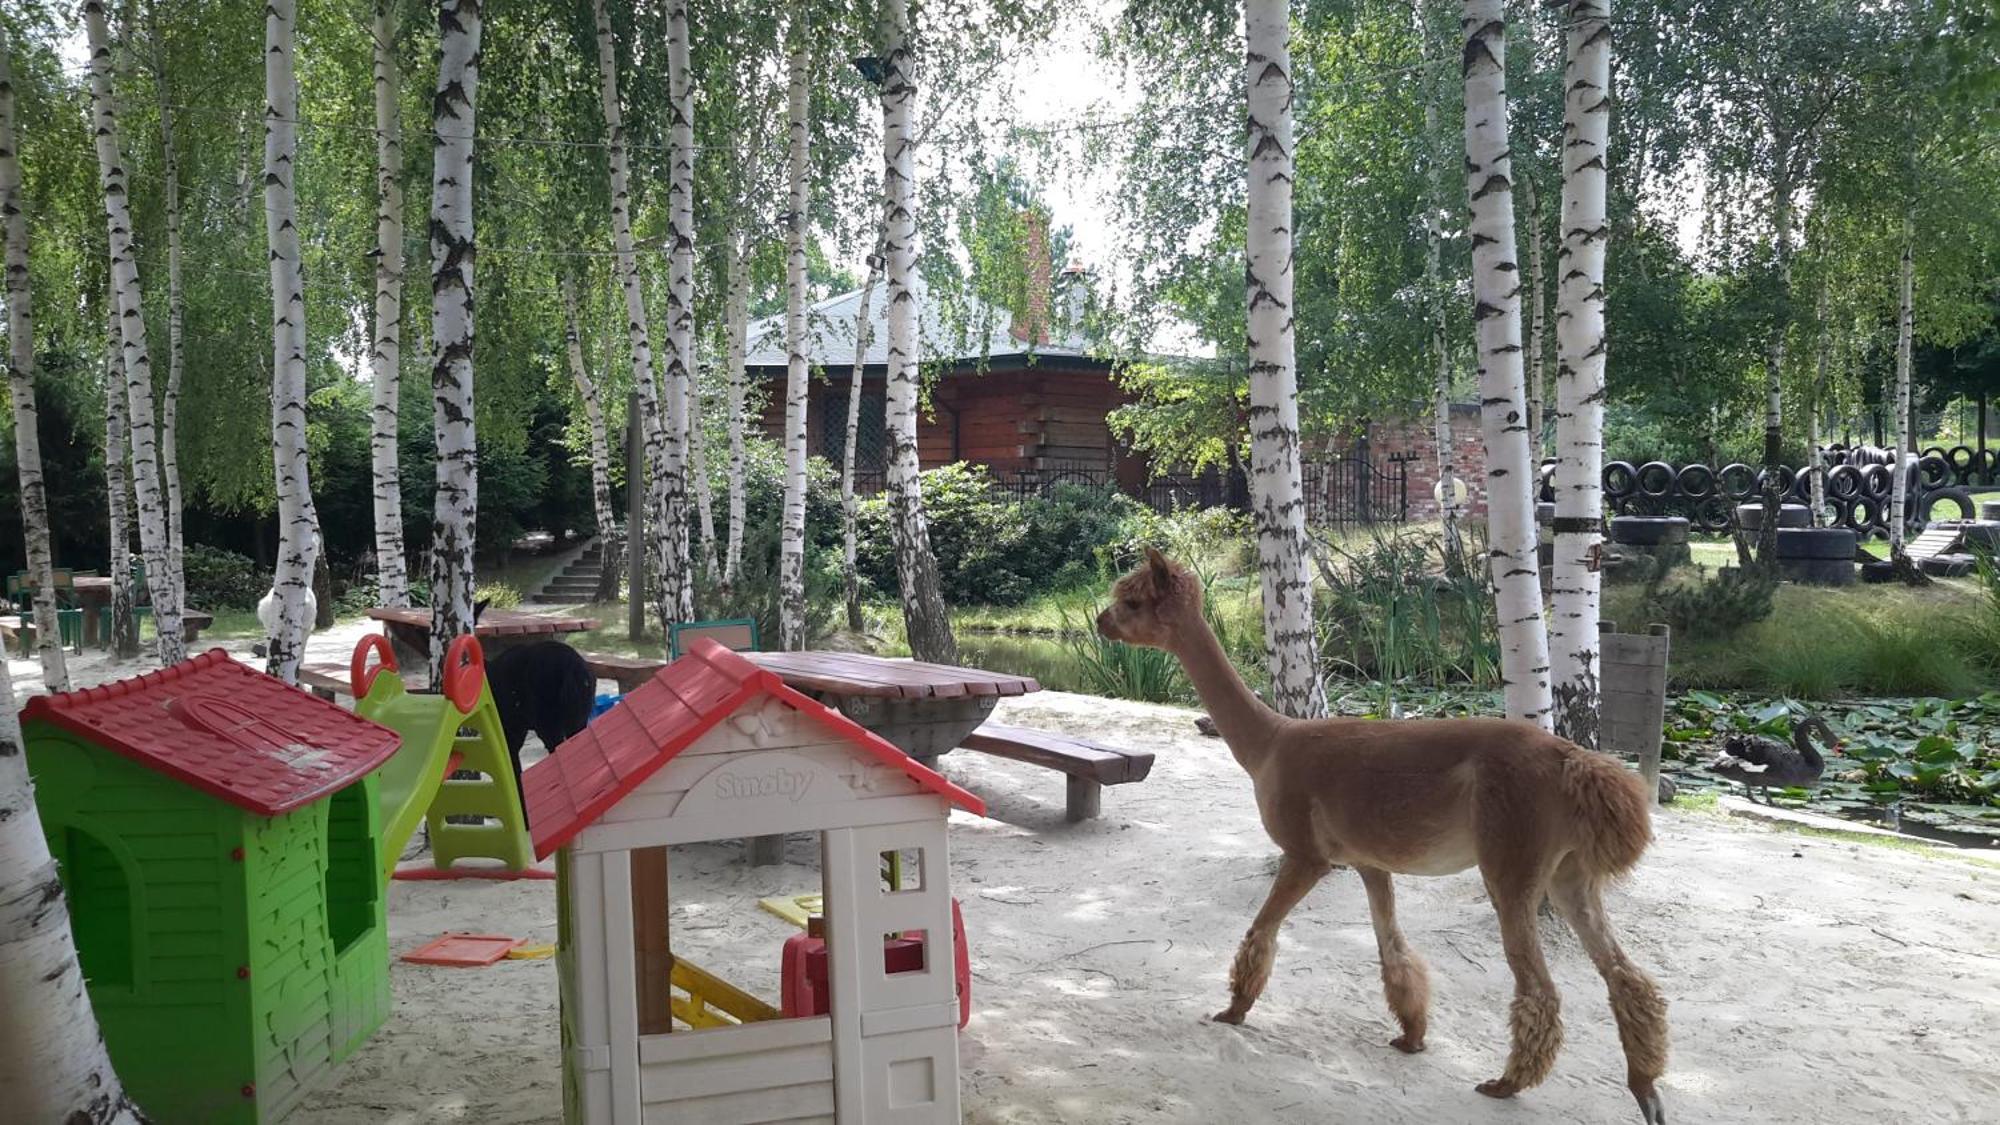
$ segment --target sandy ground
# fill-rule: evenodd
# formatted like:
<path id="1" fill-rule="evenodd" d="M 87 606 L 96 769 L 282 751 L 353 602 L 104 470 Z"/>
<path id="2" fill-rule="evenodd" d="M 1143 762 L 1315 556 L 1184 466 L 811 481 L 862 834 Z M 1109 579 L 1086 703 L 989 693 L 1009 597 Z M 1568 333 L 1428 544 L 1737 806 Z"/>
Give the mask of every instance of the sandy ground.
<path id="1" fill-rule="evenodd" d="M 1432 965 L 1434 994 L 1428 1052 L 1406 1057 L 1386 1045 L 1395 1032 L 1382 1003 L 1364 894 L 1351 873 L 1334 873 L 1286 923 L 1271 986 L 1242 1029 L 1205 1020 L 1225 1003 L 1228 961 L 1268 887 L 1275 853 L 1258 824 L 1248 784 L 1220 742 L 1197 735 L 1189 711 L 1047 692 L 1002 704 L 1003 717 L 1156 750 L 1159 759 L 1148 781 L 1107 790 L 1101 820 L 1065 825 L 1058 774 L 962 752 L 946 757 L 946 772 L 989 800 L 991 819 L 954 814 L 952 872 L 971 942 L 976 1012 L 960 1039 L 965 1120 L 981 1124 L 1153 1122 L 1609 1122 L 1636 1119 L 1602 986 L 1574 938 L 1554 923 L 1544 935 L 1567 1015 L 1566 1047 L 1549 1082 L 1507 1103 L 1491 1102 L 1471 1089 L 1503 1065 L 1510 980 L 1477 875 L 1398 880 L 1402 925 Z M 2000 1121 L 2000 865 L 1817 838 L 1704 813 L 1663 812 L 1649 857 L 1608 903 L 1629 952 L 1657 976 L 1670 999 L 1674 1058 L 1663 1087 L 1673 1122 L 1896 1123 Z M 471 971 L 394 964 L 395 1014 L 290 1120 L 348 1125 L 431 1122 L 549 1123 L 560 1120 L 556 977 L 552 961 L 510 961 Z M 780 946 L 792 928 L 755 908 L 759 895 L 817 890 L 816 843 L 794 836 L 786 866 L 751 870 L 733 842 L 674 849 L 673 924 L 678 952 L 769 999 L 777 993 Z M 393 883 L 389 903 L 392 951 L 401 953 L 451 928 L 554 941 L 552 883 Z M 316 636 L 312 655 L 344 655 L 352 630 Z M 15 662 L 17 684 L 34 667 Z"/>

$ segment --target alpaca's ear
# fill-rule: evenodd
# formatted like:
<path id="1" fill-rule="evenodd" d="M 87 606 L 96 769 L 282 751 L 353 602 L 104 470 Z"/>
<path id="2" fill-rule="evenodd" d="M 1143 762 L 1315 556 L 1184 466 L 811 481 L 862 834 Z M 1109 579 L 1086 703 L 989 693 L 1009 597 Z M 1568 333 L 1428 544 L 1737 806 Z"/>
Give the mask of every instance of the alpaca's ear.
<path id="1" fill-rule="evenodd" d="M 1148 567 L 1154 578 L 1164 588 L 1173 576 L 1172 563 L 1155 547 L 1149 545 L 1143 548 Z"/>

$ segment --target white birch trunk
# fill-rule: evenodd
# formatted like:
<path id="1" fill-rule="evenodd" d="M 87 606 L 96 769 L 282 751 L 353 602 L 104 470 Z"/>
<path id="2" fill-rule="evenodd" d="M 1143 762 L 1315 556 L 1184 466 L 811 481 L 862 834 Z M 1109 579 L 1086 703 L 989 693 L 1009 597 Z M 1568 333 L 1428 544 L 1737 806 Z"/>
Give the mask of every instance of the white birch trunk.
<path id="1" fill-rule="evenodd" d="M 886 427 L 890 450 L 886 479 L 906 634 L 913 654 L 918 660 L 956 664 L 957 649 L 944 606 L 936 561 L 930 543 L 924 506 L 916 434 L 919 368 L 918 299 L 912 285 L 916 252 L 914 206 L 916 164 L 911 119 L 915 90 L 909 39 L 908 0 L 884 0 L 881 9 L 881 51 L 885 71 L 880 87 L 883 117 L 885 211 L 883 237 L 887 302 L 887 358 Z"/>
<path id="2" fill-rule="evenodd" d="M 112 578 L 111 621 L 111 642 L 114 658 L 121 660 L 135 658 L 139 651 L 139 636 L 133 605 L 130 514 L 129 509 L 129 437 L 118 317 L 114 302 L 108 310 L 104 387 L 106 405 L 105 458 L 107 490 L 108 533 L 110 546 L 109 574 Z"/>
<path id="3" fill-rule="evenodd" d="M 1600 553 L 1602 518 L 1603 407 L 1605 392 L 1604 272 L 1609 230 L 1606 217 L 1611 43 L 1609 0 L 1570 0 L 1566 22 L 1565 111 L 1557 315 L 1556 428 L 1557 432 L 1556 499 L 1549 641 L 1556 732 L 1589 749 L 1599 742 L 1599 687 Z"/>
<path id="4" fill-rule="evenodd" d="M 60 640 L 45 485 L 40 454 L 29 258 L 29 235 L 18 155 L 9 40 L 4 26 L 0 26 L 0 223 L 4 223 L 5 252 L 4 267 L 9 345 L 7 368 L 28 576 L 36 585 L 33 601 L 37 654 L 47 692 L 69 691 L 66 655 Z"/>
<path id="5" fill-rule="evenodd" d="M 842 572 L 847 623 L 850 631 L 860 633 L 864 626 L 861 612 L 857 560 L 858 501 L 855 488 L 856 454 L 866 354 L 872 338 L 871 302 L 882 272 L 882 247 L 878 236 L 878 243 L 869 258 L 869 272 L 857 304 L 855 331 L 855 354 L 851 372 L 846 414 L 842 469 L 843 551 Z"/>
<path id="6" fill-rule="evenodd" d="M 1912 216 L 1906 212 L 1902 226 L 1903 246 L 1900 265 L 1896 367 L 1895 414 L 1893 433 L 1893 477 L 1889 531 L 1892 556 L 1901 555 L 1904 549 L 1909 476 L 1905 463 L 1911 452 L 1910 412 L 1914 309 L 1914 224 Z"/>
<path id="7" fill-rule="evenodd" d="M 702 395 L 698 374 L 692 369 L 687 382 L 687 430 L 688 470 L 695 505 L 702 573 L 713 577 L 720 573 L 713 510 L 713 492 L 708 476 Z"/>
<path id="8" fill-rule="evenodd" d="M 1526 394 L 1531 471 L 1538 481 L 1544 448 L 1545 402 L 1551 410 L 1557 407 L 1545 394 L 1545 359 L 1546 303 L 1540 202 L 1532 176 L 1522 180 L 1528 212 L 1528 268 L 1525 281 L 1530 296 L 1526 329 L 1527 347 L 1525 389 Z"/>
<path id="9" fill-rule="evenodd" d="M 177 152 L 174 137 L 173 105 L 164 48 L 156 18 L 157 4 L 148 3 L 147 16 L 153 53 L 161 137 L 165 219 L 168 245 L 169 339 L 169 369 L 166 387 L 160 401 L 160 429 L 159 442 L 170 558 L 173 562 L 176 587 L 185 590 L 182 527 L 183 502 L 178 461 L 177 420 L 184 365 L 184 299 L 180 193 Z"/>
<path id="10" fill-rule="evenodd" d="M 278 603 L 277 628 L 267 640 L 267 673 L 294 683 L 312 622 L 307 603 L 318 554 L 315 513 L 310 486 L 305 405 L 307 391 L 305 310 L 301 243 L 297 223 L 296 177 L 298 89 L 294 62 L 296 29 L 294 0 L 272 0 L 266 6 L 266 95 L 264 205 L 268 239 L 272 305 L 273 381 L 271 399 L 274 468 L 277 485 L 279 540 L 274 587 Z"/>
<path id="11" fill-rule="evenodd" d="M 1436 492 L 1445 543 L 1452 566 L 1461 555 L 1460 527 L 1463 509 L 1458 496 L 1460 483 L 1451 417 L 1452 371 L 1448 337 L 1446 292 L 1442 277 L 1443 214 L 1447 206 L 1447 171 L 1455 151 L 1442 138 L 1435 92 L 1427 82 L 1424 87 L 1425 151 L 1429 159 L 1425 220 L 1426 244 L 1425 276 L 1432 351 L 1435 367 L 1433 383 L 1433 425 L 1438 467 Z M 1413 12 L 1423 62 L 1427 72 L 1436 58 L 1432 37 L 1419 6 Z"/>
<path id="12" fill-rule="evenodd" d="M 597 536 L 606 540 L 613 534 L 615 519 L 611 501 L 608 436 L 599 392 L 586 367 L 579 329 L 578 309 L 572 279 L 565 273 L 560 280 L 560 294 L 565 314 L 565 343 L 570 373 L 584 405 L 589 429 L 592 482 L 593 515 Z"/>
<path id="13" fill-rule="evenodd" d="M 474 552 L 477 506 L 477 441 L 474 406 L 474 269 L 476 254 L 473 204 L 473 163 L 482 25 L 480 0 L 439 0 L 440 51 L 434 110 L 435 143 L 430 224 L 433 359 L 432 386 L 437 457 L 431 562 L 431 683 L 442 683 L 445 650 L 453 639 L 474 629 Z"/>
<path id="14" fill-rule="evenodd" d="M 1502 0 L 1463 0 L 1465 115 L 1465 159 L 1472 245 L 1472 282 L 1484 439 L 1487 455 L 1488 542 L 1501 645 L 1501 671 L 1507 716 L 1551 727 L 1548 641 L 1537 568 L 1533 478 L 1525 414 L 1520 307 L 1521 287 L 1517 268 L 1505 88 L 1505 21 Z"/>
<path id="15" fill-rule="evenodd" d="M 378 597 L 382 606 L 401 607 L 409 603 L 407 557 L 404 539 L 398 442 L 400 399 L 402 301 L 405 276 L 402 167 L 403 155 L 398 96 L 401 78 L 396 47 L 396 7 L 387 0 L 376 0 L 372 25 L 377 195 L 373 341 L 370 354 L 372 394 L 371 463 Z"/>
<path id="16" fill-rule="evenodd" d="M 780 538 L 779 619 L 782 648 L 792 652 L 806 647 L 804 568 L 807 448 L 808 360 L 806 353 L 806 232 L 808 199 L 809 91 L 810 74 L 807 51 L 808 24 L 802 8 L 794 8 L 790 26 L 788 125 L 788 204 L 786 214 L 786 344 L 788 356 L 784 439 L 786 467 Z"/>
<path id="17" fill-rule="evenodd" d="M 693 587 L 688 525 L 687 390 L 694 368 L 693 292 L 693 143 L 688 0 L 668 0 L 669 140 L 668 165 L 668 345 L 662 394 L 666 402 L 666 441 L 660 473 L 663 479 L 660 537 L 662 545 L 661 598 L 656 610 L 664 629 L 693 617 Z"/>
<path id="18" fill-rule="evenodd" d="M 0 659 L 0 998 L 0 1090 L 6 1091 L 8 1120 L 23 1122 L 62 1122 L 71 1125 L 101 1125 L 145 1122 L 146 1118 L 129 1099 L 110 1060 L 89 997 L 74 940 L 64 892 L 38 816 L 6 659 Z M 0 68 L 0 92 L 6 88 L 7 76 Z M 0 37 L 0 58 L 7 45 Z"/>
<path id="19" fill-rule="evenodd" d="M 1764 453 L 1765 471 L 1760 495 L 1763 509 L 1757 540 L 1756 563 L 1761 567 L 1775 571 L 1777 534 L 1781 502 L 1777 487 L 1777 473 L 1782 460 L 1782 373 L 1786 356 L 1787 317 L 1780 316 L 1773 325 L 1766 349 L 1766 400 Z M 1792 215 L 1792 183 L 1786 171 L 1790 163 L 1792 147 L 1781 137 L 1773 160 L 1779 172 L 1772 189 L 1774 246 L 1781 308 L 1788 308 L 1790 291 L 1790 231 Z"/>
<path id="20" fill-rule="evenodd" d="M 721 585 L 731 591 L 740 577 L 746 513 L 745 414 L 750 239 L 747 233 L 738 235 L 739 244 L 730 246 L 726 264 L 725 331 L 726 335 L 728 472 L 727 493 L 728 534 L 724 553 Z"/>
<path id="21" fill-rule="evenodd" d="M 1301 718 L 1323 715 L 1327 706 L 1319 671 L 1301 469 L 1294 339 L 1292 215 L 1292 81 L 1287 0 L 1245 0 L 1248 111 L 1246 281 L 1252 507 L 1257 536 L 1272 703 L 1281 713 Z"/>
<path id="22" fill-rule="evenodd" d="M 126 172 L 120 152 L 110 70 L 110 44 L 103 0 L 86 0 L 83 8 L 91 55 L 91 83 L 95 145 L 107 224 L 111 272 L 118 314 L 141 540 L 158 637 L 158 655 L 163 666 L 185 660 L 180 592 L 168 534 L 160 475 L 150 359 L 129 206 Z"/>
<path id="23" fill-rule="evenodd" d="M 645 509 L 655 528 L 650 536 L 643 526 L 628 526 L 625 534 L 645 546 L 648 573 L 642 581 L 635 575 L 629 598 L 658 606 L 660 584 L 665 565 L 664 478 L 666 435 L 654 366 L 645 296 L 631 229 L 628 151 L 619 99 L 615 43 L 603 0 L 592 0 L 598 47 L 601 109 L 606 123 L 615 261 L 624 300 L 633 385 L 638 397 L 645 466 L 627 465 L 627 487 L 645 489 Z"/>
<path id="24" fill-rule="evenodd" d="M 1811 473 L 1809 483 L 1813 523 L 1817 525 L 1826 512 L 1825 483 L 1825 468 L 1820 446 L 1822 437 L 1821 424 L 1831 358 L 1831 334 L 1828 329 L 1829 297 L 1827 285 L 1823 280 L 1818 295 L 1816 314 L 1817 330 L 1816 372 L 1809 415 L 1808 462 Z"/>

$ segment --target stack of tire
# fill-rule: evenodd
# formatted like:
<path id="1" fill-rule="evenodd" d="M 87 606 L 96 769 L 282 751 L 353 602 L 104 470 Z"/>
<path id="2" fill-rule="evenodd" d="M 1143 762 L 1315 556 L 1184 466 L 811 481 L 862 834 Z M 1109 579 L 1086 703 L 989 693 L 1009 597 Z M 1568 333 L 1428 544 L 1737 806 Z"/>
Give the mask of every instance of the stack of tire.
<path id="1" fill-rule="evenodd" d="M 1795 527 L 1780 525 L 1777 534 L 1777 557 L 1782 573 L 1787 580 L 1809 585 L 1842 586 L 1853 584 L 1856 579 L 1856 557 L 1859 535 L 1853 529 L 1839 527 L 1819 528 L 1804 526 Z"/>
<path id="2" fill-rule="evenodd" d="M 1766 472 L 1737 462 L 1716 470 L 1696 463 L 1677 468 L 1663 461 L 1636 465 L 1618 460 L 1605 465 L 1603 481 L 1607 510 L 1619 515 L 1686 517 L 1694 528 L 1709 533 L 1724 533 L 1737 523 L 1749 530 L 1761 526 L 1761 494 Z M 1838 463 L 1801 473 L 1781 465 L 1776 471 L 1776 488 L 1787 507 L 1796 506 L 1804 515 L 1782 512 L 1780 527 L 1811 524 L 1806 506 L 1811 500 L 1813 475 L 1823 474 L 1822 489 L 1835 526 L 1845 527 L 1861 536 L 1887 538 L 1894 479 L 1890 451 L 1865 448 L 1827 451 Z M 1910 466 L 1906 492 L 1906 529 L 1916 532 L 1936 518 L 1972 519 L 1974 514 L 1969 488 L 1953 483 L 1956 475 L 1949 461 L 1940 456 L 1924 456 Z"/>
<path id="3" fill-rule="evenodd" d="M 1683 516 L 1615 516 L 1610 521 L 1610 539 L 1622 556 L 1649 558 L 1651 566 L 1622 568 L 1623 573 L 1638 577 L 1659 573 L 1690 561 L 1689 539 L 1690 521 Z"/>
<path id="4" fill-rule="evenodd" d="M 1951 474 L 1951 484 L 1968 487 L 1982 486 L 1989 487 L 2000 481 L 2000 455 L 1993 449 L 1976 449 L 1960 445 L 1948 448 L 1933 446 L 1922 451 L 1926 458 L 1934 457 L 1945 463 Z"/>

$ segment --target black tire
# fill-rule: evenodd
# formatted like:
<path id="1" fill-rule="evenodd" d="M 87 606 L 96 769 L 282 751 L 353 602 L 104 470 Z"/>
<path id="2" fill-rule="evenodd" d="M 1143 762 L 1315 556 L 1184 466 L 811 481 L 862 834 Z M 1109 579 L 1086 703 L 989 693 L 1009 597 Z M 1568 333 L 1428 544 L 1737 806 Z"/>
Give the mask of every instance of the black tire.
<path id="1" fill-rule="evenodd" d="M 2000 554 L 2000 524 L 1981 523 L 1962 529 L 1962 543 L 1965 549 L 1970 550 L 1983 551 L 1990 554 Z"/>
<path id="2" fill-rule="evenodd" d="M 1919 453 L 1920 458 L 1937 457 L 1943 460 L 1946 456 L 1946 450 L 1942 447 L 1933 446 L 1922 449 Z"/>
<path id="3" fill-rule="evenodd" d="M 1828 472 L 1825 485 L 1825 490 L 1828 496 L 1840 500 L 1850 500 L 1861 494 L 1863 486 L 1861 470 L 1853 465 L 1842 464 L 1836 466 Z"/>
<path id="4" fill-rule="evenodd" d="M 1688 535 L 1688 521 L 1681 517 L 1624 516 L 1612 519 L 1610 526 L 1611 539 L 1614 543 L 1633 546 L 1655 546 L 1686 543 Z"/>
<path id="5" fill-rule="evenodd" d="M 1954 518 L 1964 520 L 1976 519 L 1976 509 L 1969 490 L 1961 487 L 1952 487 L 1929 492 L 1920 497 L 1916 507 L 1916 520 L 1919 525 L 1926 524 L 1937 518 L 1936 509 L 1939 504 L 1948 503 L 1955 506 L 1959 514 Z"/>
<path id="6" fill-rule="evenodd" d="M 1797 474 L 1789 467 L 1781 465 L 1776 468 L 1776 490 L 1781 498 L 1792 491 L 1797 479 Z M 1766 481 L 1771 474 L 1771 470 L 1766 469 L 1758 472 L 1756 479 L 1756 488 L 1760 494 Z"/>
<path id="7" fill-rule="evenodd" d="M 1975 456 L 1974 471 L 1985 483 L 1991 483 L 1997 472 L 2000 472 L 2000 453 L 1992 449 L 1985 449 L 1977 452 Z"/>
<path id="8" fill-rule="evenodd" d="M 1777 557 L 1781 560 L 1837 560 L 1853 562 L 1858 539 L 1854 531 L 1843 528 L 1794 528 L 1782 527 L 1778 530 Z"/>
<path id="9" fill-rule="evenodd" d="M 1861 563 L 1858 568 L 1861 582 L 1868 584 L 1882 584 L 1895 581 L 1896 577 L 1893 564 L 1887 560 Z"/>
<path id="10" fill-rule="evenodd" d="M 1629 462 L 1615 461 L 1605 464 L 1602 477 L 1603 490 L 1607 496 L 1621 500 L 1632 496 L 1636 490 L 1636 470 Z"/>
<path id="11" fill-rule="evenodd" d="M 1829 526 L 1843 528 L 1853 531 L 1858 530 L 1854 521 L 1854 500 L 1850 498 L 1830 498 L 1829 503 L 1832 509 L 1832 517 Z"/>
<path id="12" fill-rule="evenodd" d="M 1715 473 L 1705 465 L 1695 463 L 1683 467 L 1677 475 L 1676 483 L 1682 495 L 1695 500 L 1705 499 L 1715 494 L 1716 486 Z"/>
<path id="13" fill-rule="evenodd" d="M 1979 514 L 1977 518 L 1983 521 L 2000 521 L 2000 501 L 1986 500 L 1978 503 Z"/>
<path id="14" fill-rule="evenodd" d="M 1868 497 L 1879 500 L 1889 497 L 1893 489 L 1893 479 L 1888 465 L 1872 464 L 1862 470 L 1863 493 Z"/>
<path id="15" fill-rule="evenodd" d="M 1730 526 L 1730 505 L 1726 499 L 1712 495 L 1701 499 L 1694 507 L 1694 521 L 1704 532 L 1712 534 L 1726 532 Z"/>
<path id="16" fill-rule="evenodd" d="M 1786 579 L 1795 583 L 1828 586 L 1843 586 L 1852 584 L 1856 577 L 1856 566 L 1851 556 L 1846 559 L 1821 559 L 1817 558 L 1779 559 L 1780 569 Z"/>
<path id="17" fill-rule="evenodd" d="M 1885 506 L 1881 500 L 1872 496 L 1856 497 L 1851 506 L 1850 526 L 1865 537 L 1870 529 L 1882 521 Z"/>
<path id="18" fill-rule="evenodd" d="M 1779 529 L 1790 527 L 1801 528 L 1811 526 L 1811 512 L 1804 504 L 1783 503 L 1778 510 Z M 1736 511 L 1737 524 L 1745 530 L 1760 530 L 1762 525 L 1763 505 L 1757 502 L 1738 504 Z"/>
<path id="19" fill-rule="evenodd" d="M 1945 452 L 1945 458 L 1952 469 L 1959 483 L 1966 483 L 1975 466 L 1976 460 L 1975 452 L 1970 446 L 1958 445 Z"/>
<path id="20" fill-rule="evenodd" d="M 1755 492 L 1757 485 L 1756 473 L 1747 465 L 1740 463 L 1734 463 L 1726 466 L 1717 473 L 1718 483 L 1724 494 L 1733 499 L 1740 500 L 1747 498 Z"/>
<path id="21" fill-rule="evenodd" d="M 1664 462 L 1655 461 L 1646 463 L 1637 470 L 1635 476 L 1635 483 L 1639 492 L 1647 496 L 1657 498 L 1665 497 L 1673 491 L 1676 479 L 1676 474 L 1672 466 Z"/>
<path id="22" fill-rule="evenodd" d="M 1949 463 L 1942 457 L 1927 453 L 1917 461 L 1916 474 L 1923 488 L 1935 490 L 1946 487 L 1954 481 L 1955 476 Z"/>

